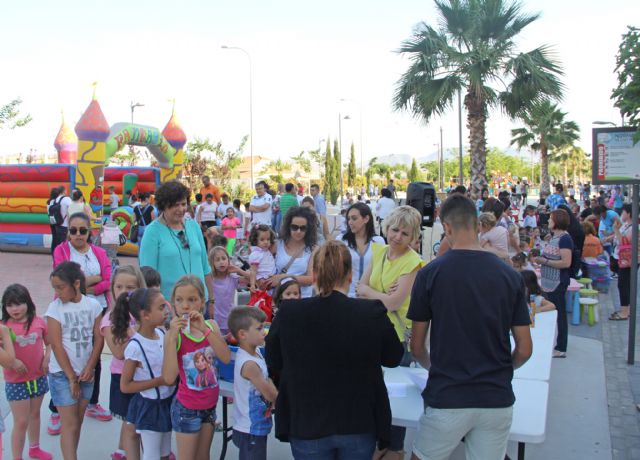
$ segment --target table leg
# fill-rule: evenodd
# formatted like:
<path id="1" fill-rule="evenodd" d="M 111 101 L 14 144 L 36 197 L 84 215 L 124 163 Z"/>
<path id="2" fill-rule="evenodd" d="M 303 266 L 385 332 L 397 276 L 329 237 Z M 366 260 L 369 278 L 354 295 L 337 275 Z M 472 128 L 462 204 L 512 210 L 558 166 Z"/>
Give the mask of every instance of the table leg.
<path id="1" fill-rule="evenodd" d="M 524 460 L 525 458 L 525 443 L 519 442 L 518 445 L 518 460 Z"/>
<path id="2" fill-rule="evenodd" d="M 223 443 L 220 456 L 220 460 L 224 460 L 226 453 L 229 441 L 233 440 L 232 439 L 232 433 L 233 427 L 228 427 L 228 398 L 223 396 L 222 419 L 222 425 L 223 429 L 222 431 Z"/>

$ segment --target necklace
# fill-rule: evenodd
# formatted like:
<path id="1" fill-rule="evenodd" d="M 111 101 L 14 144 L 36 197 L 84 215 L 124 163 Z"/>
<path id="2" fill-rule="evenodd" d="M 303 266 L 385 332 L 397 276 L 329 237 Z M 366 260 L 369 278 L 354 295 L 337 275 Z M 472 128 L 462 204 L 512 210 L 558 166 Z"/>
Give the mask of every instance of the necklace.
<path id="1" fill-rule="evenodd" d="M 173 229 L 166 224 L 165 223 L 165 227 L 169 233 L 172 241 L 176 247 L 180 260 L 182 266 L 185 274 L 190 274 L 192 266 L 191 265 L 191 260 L 186 230 L 186 226 L 182 227 L 184 228 L 178 232 L 178 235 L 176 235 Z M 189 264 L 189 271 L 187 271 L 187 268 L 183 258 L 183 249 L 185 249 L 189 252 L 187 253 Z M 183 238 L 179 237 L 182 232 Z M 164 219 L 166 223 L 166 219 Z"/>

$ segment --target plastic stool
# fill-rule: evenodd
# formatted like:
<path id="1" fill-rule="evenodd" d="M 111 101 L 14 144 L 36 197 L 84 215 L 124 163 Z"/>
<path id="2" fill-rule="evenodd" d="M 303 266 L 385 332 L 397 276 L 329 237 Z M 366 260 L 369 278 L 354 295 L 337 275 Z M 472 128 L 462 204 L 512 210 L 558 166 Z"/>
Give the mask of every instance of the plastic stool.
<path id="1" fill-rule="evenodd" d="M 581 278 L 576 281 L 588 289 L 591 289 L 592 285 L 592 279 L 588 278 Z"/>
<path id="2" fill-rule="evenodd" d="M 579 292 L 581 298 L 589 298 L 598 299 L 598 297 L 599 291 L 598 291 L 594 289 L 590 289 L 584 288 L 585 289 L 580 289 Z"/>
<path id="3" fill-rule="evenodd" d="M 594 326 L 597 321 L 596 316 L 596 312 L 598 303 L 598 299 L 588 298 L 580 298 L 579 303 L 580 301 L 580 309 L 582 314 L 582 308 L 584 305 L 587 309 L 588 322 L 589 326 Z"/>
<path id="4" fill-rule="evenodd" d="M 566 309 L 567 313 L 572 313 L 575 309 L 579 309 L 578 295 L 578 291 L 582 288 L 582 285 L 578 283 L 575 279 L 571 279 L 569 285 L 567 289 L 565 301 L 566 301 Z"/>

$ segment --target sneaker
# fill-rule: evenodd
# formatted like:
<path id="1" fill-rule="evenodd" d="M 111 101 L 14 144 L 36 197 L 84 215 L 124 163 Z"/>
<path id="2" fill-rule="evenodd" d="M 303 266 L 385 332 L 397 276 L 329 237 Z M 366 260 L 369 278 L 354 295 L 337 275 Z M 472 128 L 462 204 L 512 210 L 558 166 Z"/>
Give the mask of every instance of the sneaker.
<path id="1" fill-rule="evenodd" d="M 33 459 L 44 460 L 50 460 L 53 458 L 51 453 L 42 450 L 39 446 L 34 446 L 36 447 L 30 447 L 28 453 L 29 457 Z"/>
<path id="2" fill-rule="evenodd" d="M 116 451 L 111 454 L 111 459 L 114 460 L 126 460 L 126 456 L 122 453 L 118 451 Z"/>
<path id="3" fill-rule="evenodd" d="M 53 436 L 58 435 L 61 433 L 61 422 L 60 415 L 56 413 L 52 413 L 48 422 L 47 426 L 47 430 L 48 434 Z"/>
<path id="4" fill-rule="evenodd" d="M 176 457 L 174 453 L 172 452 L 170 452 L 169 459 L 170 460 L 176 460 Z"/>
<path id="5" fill-rule="evenodd" d="M 85 414 L 87 416 L 95 419 L 101 421 L 109 421 L 112 419 L 112 415 L 108 411 L 98 404 L 92 405 L 90 404 L 87 408 Z"/>

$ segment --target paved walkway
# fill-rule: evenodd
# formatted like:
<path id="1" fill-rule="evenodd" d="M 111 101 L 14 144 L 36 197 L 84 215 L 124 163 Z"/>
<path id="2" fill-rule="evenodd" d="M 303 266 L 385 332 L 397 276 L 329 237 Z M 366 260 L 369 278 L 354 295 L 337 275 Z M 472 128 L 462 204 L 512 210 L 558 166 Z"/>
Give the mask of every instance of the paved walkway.
<path id="1" fill-rule="evenodd" d="M 606 319 L 614 303 L 618 302 L 615 284 L 608 294 L 600 294 L 601 320 L 594 328 L 585 324 L 570 327 L 568 358 L 564 360 L 554 360 L 551 377 L 546 442 L 538 445 L 527 445 L 527 459 L 534 460 L 564 459 L 625 460 L 640 459 L 640 413 L 636 409 L 636 404 L 640 404 L 640 365 L 630 366 L 626 364 L 627 322 L 614 322 Z M 51 257 L 46 255 L 8 253 L 0 252 L 0 291 L 13 282 L 20 282 L 28 287 L 38 308 L 38 313 L 42 315 L 51 299 L 51 290 L 48 279 L 51 268 Z M 107 459 L 117 442 L 119 422 L 101 422 L 86 420 L 80 445 L 79 458 Z M 9 433 L 13 424 L 4 396 L 4 392 L 0 392 L 0 406 L 7 428 L 4 438 L 4 456 L 9 459 Z M 281 443 L 271 437 L 269 443 L 269 459 L 291 459 L 289 445 Z M 47 435 L 43 425 L 49 411 L 43 406 L 43 424 L 42 447 L 54 452 L 55 458 L 61 458 L 58 438 Z M 101 403 L 108 407 L 109 372 L 103 372 Z M 212 458 L 218 458 L 221 445 L 219 432 L 214 439 Z M 230 459 L 237 459 L 237 450 L 232 446 L 226 456 Z M 103 356 L 103 368 L 107 369 L 110 356 L 106 352 Z M 122 258 L 121 263 L 137 263 L 134 258 Z M 512 458 L 516 458 L 515 444 L 508 449 Z M 456 458 L 460 458 L 460 452 L 456 452 Z"/>

